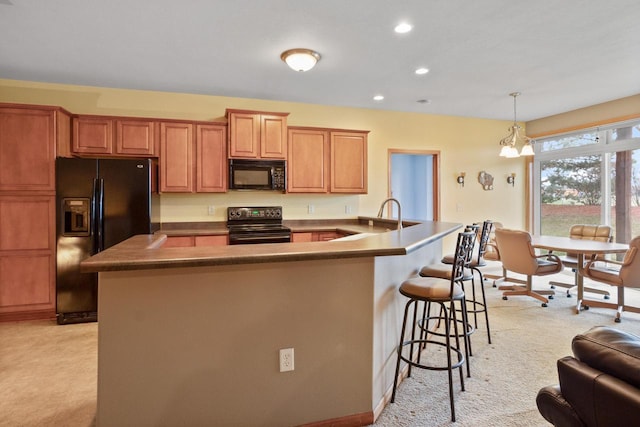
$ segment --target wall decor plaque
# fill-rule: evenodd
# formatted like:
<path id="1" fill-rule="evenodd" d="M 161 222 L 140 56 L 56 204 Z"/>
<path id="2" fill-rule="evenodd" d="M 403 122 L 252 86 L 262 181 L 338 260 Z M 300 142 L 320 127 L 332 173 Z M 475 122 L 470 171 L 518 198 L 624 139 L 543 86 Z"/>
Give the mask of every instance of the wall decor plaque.
<path id="1" fill-rule="evenodd" d="M 494 177 L 488 173 L 484 171 L 480 171 L 478 177 L 478 181 L 482 186 L 485 191 L 493 190 L 493 185 Z"/>

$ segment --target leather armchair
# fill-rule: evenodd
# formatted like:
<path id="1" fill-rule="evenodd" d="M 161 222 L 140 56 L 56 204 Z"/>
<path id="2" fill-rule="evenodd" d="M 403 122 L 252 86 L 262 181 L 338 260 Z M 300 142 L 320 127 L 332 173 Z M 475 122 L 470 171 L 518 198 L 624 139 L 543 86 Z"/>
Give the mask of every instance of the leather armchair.
<path id="1" fill-rule="evenodd" d="M 572 344 L 573 357 L 567 356 L 557 361 L 559 384 L 545 387 L 539 391 L 536 400 L 538 408 L 543 417 L 556 427 L 592 426 L 605 427 L 634 426 L 640 425 L 640 337 L 607 326 L 599 326 L 573 338 Z"/>

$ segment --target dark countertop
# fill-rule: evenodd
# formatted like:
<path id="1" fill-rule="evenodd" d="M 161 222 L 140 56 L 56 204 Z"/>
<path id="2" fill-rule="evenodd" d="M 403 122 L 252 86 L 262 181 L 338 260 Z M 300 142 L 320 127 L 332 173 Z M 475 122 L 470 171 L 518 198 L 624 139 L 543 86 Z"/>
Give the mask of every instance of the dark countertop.
<path id="1" fill-rule="evenodd" d="M 355 220 L 334 220 L 320 221 L 321 224 L 296 224 L 291 228 L 297 231 L 316 231 L 341 230 L 352 233 L 370 233 L 366 237 L 354 240 L 319 242 L 281 243 L 254 245 L 244 245 L 197 247 L 162 247 L 167 233 L 160 232 L 153 235 L 137 235 L 82 262 L 80 271 L 87 272 L 133 270 L 242 264 L 379 256 L 404 255 L 430 243 L 438 240 L 460 228 L 463 224 L 434 221 L 403 223 L 407 226 L 400 231 L 395 230 L 396 221 L 365 217 L 360 217 Z M 369 226 L 369 220 L 374 224 Z"/>
<path id="2" fill-rule="evenodd" d="M 334 231 L 341 232 L 345 234 L 355 234 L 367 232 L 383 232 L 396 229 L 396 220 L 375 218 L 375 224 L 373 228 L 368 225 L 368 221 L 361 218 L 354 218 L 352 219 L 305 220 L 283 220 L 283 225 L 291 228 L 292 232 L 313 232 Z M 197 222 L 175 223 L 163 223 L 158 233 L 168 236 L 223 235 L 228 233 L 226 222 Z M 405 226 L 418 223 L 414 221 L 402 221 Z"/>

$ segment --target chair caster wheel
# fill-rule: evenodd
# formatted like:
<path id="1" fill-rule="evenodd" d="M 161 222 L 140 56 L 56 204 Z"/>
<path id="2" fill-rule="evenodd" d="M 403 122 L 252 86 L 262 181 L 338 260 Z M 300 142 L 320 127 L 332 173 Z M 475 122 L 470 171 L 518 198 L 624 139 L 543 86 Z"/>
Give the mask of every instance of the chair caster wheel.
<path id="1" fill-rule="evenodd" d="M 542 307 L 547 307 L 548 306 L 547 303 L 542 303 Z"/>
<path id="2" fill-rule="evenodd" d="M 555 289 L 556 288 L 555 285 L 551 285 L 550 287 L 551 289 Z"/>
<path id="3" fill-rule="evenodd" d="M 605 295 L 604 298 L 605 300 L 609 300 L 610 298 L 610 296 L 609 295 Z"/>
<path id="4" fill-rule="evenodd" d="M 590 307 L 586 305 L 581 306 L 583 307 L 583 310 L 589 310 Z"/>
<path id="5" fill-rule="evenodd" d="M 549 294 L 548 299 L 552 300 L 550 299 L 554 299 L 554 295 L 550 295 Z"/>
<path id="6" fill-rule="evenodd" d="M 567 298 L 571 298 L 573 296 L 571 294 L 567 293 L 566 296 Z"/>
<path id="7" fill-rule="evenodd" d="M 502 299 L 504 300 L 508 300 L 508 297 L 507 296 L 503 296 Z"/>
<path id="8" fill-rule="evenodd" d="M 620 323 L 621 322 L 621 318 L 615 318 L 615 323 Z"/>

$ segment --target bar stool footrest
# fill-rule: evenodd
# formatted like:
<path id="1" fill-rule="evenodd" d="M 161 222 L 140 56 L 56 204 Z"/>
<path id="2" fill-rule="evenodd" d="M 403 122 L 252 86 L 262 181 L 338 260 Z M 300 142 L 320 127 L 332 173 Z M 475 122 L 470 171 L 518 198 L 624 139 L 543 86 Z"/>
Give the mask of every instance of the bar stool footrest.
<path id="1" fill-rule="evenodd" d="M 439 366 L 425 365 L 416 361 L 410 360 L 404 356 L 400 355 L 400 359 L 412 366 L 427 370 L 446 371 L 456 369 L 462 366 L 465 362 L 465 358 L 461 350 L 455 347 L 450 346 L 451 351 L 458 355 L 458 361 L 454 363 L 452 361 L 451 367 L 445 366 Z M 447 344 L 439 341 L 429 340 L 423 340 L 419 339 L 417 340 L 411 340 L 403 342 L 402 346 L 404 347 L 408 345 L 416 344 L 421 346 L 424 344 L 431 344 L 438 345 L 442 347 L 448 347 Z"/>

